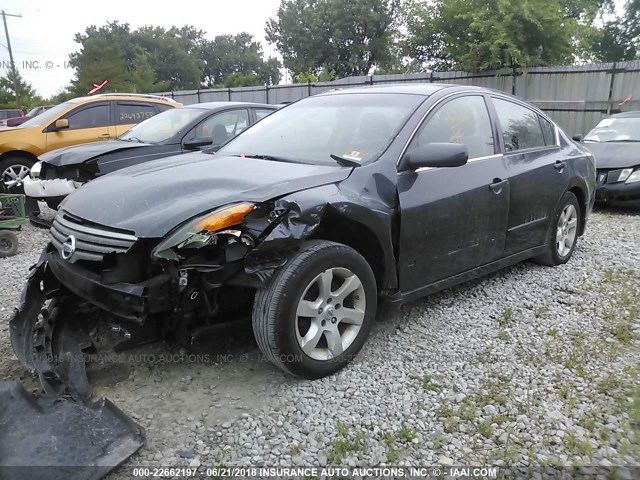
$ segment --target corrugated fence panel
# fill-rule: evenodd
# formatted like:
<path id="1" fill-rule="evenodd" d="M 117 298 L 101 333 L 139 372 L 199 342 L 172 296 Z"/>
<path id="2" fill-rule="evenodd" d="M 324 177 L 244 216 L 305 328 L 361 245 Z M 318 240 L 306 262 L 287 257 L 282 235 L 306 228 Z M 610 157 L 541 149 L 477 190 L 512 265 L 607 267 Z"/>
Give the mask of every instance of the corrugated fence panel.
<path id="1" fill-rule="evenodd" d="M 505 70 L 476 73 L 457 71 L 377 75 L 342 78 L 331 82 L 306 83 L 265 87 L 265 86 L 170 92 L 164 94 L 186 105 L 200 102 L 219 101 L 243 101 L 275 104 L 293 102 L 309 96 L 336 89 L 349 88 L 367 85 L 398 83 L 450 83 L 479 86 L 510 93 L 514 91 L 516 95 L 534 104 L 543 110 L 570 134 L 587 132 L 609 112 L 614 113 L 621 110 L 640 110 L 640 60 L 625 62 L 568 66 L 539 67 L 513 71 Z M 630 96 L 631 100 L 622 106 L 618 105 Z"/>

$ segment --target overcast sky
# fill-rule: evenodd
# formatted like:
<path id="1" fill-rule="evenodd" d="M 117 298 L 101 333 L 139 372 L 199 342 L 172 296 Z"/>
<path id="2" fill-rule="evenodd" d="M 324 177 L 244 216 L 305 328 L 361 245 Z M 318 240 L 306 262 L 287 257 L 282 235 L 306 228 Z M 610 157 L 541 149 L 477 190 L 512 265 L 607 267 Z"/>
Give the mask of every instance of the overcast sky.
<path id="1" fill-rule="evenodd" d="M 0 0 L 0 8 L 11 14 L 21 14 L 22 18 L 7 17 L 7 22 L 16 65 L 24 79 L 34 86 L 40 95 L 47 97 L 55 93 L 68 84 L 73 75 L 73 70 L 67 66 L 69 52 L 77 51 L 78 45 L 73 40 L 75 33 L 82 32 L 90 25 L 102 26 L 109 21 L 117 20 L 123 23 L 129 23 L 133 29 L 146 25 L 161 26 L 167 28 L 189 24 L 206 32 L 209 39 L 219 34 L 233 34 L 247 31 L 261 42 L 267 55 L 276 55 L 275 49 L 264 40 L 265 21 L 275 16 L 281 0 L 183 0 L 172 2 L 167 1 L 115 0 L 28 0 Z M 0 74 L 4 75 L 10 62 L 3 29 L 0 26 Z M 625 0 L 615 0 L 618 11 L 621 12 Z M 39 68 L 35 68 L 36 61 Z"/>
<path id="2" fill-rule="evenodd" d="M 123 0 L 66 0 L 62 1 L 42 0 L 1 0 L 0 8 L 11 14 L 21 14 L 22 18 L 7 17 L 8 28 L 16 66 L 25 80 L 33 85 L 41 96 L 49 97 L 70 82 L 74 72 L 66 64 L 70 53 L 80 46 L 73 41 L 74 33 L 83 32 L 90 25 L 101 25 L 114 20 L 131 25 L 132 29 L 145 25 L 161 26 L 167 28 L 189 24 L 206 32 L 208 39 L 220 34 L 233 34 L 246 31 L 262 42 L 263 48 L 268 55 L 276 55 L 275 49 L 264 40 L 265 21 L 276 15 L 280 0 L 182 0 L 174 2 Z M 9 55 L 3 30 L 0 26 L 0 73 L 4 75 L 9 64 Z M 39 68 L 33 68 L 24 62 L 38 62 Z"/>

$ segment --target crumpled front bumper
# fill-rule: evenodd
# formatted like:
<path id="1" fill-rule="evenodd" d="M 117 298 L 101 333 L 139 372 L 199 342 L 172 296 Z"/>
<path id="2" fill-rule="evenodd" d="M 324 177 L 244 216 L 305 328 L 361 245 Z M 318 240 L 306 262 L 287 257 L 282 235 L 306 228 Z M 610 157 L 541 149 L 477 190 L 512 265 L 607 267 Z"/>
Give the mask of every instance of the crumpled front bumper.
<path id="1" fill-rule="evenodd" d="M 28 177 L 24 179 L 23 183 L 25 194 L 30 197 L 40 199 L 65 197 L 83 185 L 82 183 L 66 179 L 55 179 L 45 180 Z"/>

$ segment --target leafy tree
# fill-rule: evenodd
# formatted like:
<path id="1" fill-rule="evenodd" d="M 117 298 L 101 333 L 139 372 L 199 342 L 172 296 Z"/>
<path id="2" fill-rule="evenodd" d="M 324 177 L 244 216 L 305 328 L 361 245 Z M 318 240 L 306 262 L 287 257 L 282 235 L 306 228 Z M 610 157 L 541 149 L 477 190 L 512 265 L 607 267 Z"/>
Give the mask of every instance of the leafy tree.
<path id="1" fill-rule="evenodd" d="M 589 31 L 599 10 L 609 0 L 561 0 L 557 2 L 545 0 L 443 0 L 433 2 L 410 0 L 403 9 L 403 18 L 406 23 L 407 34 L 402 43 L 403 53 L 423 67 L 448 69 L 457 68 L 473 71 L 504 68 L 560 64 L 572 62 L 580 40 Z"/>
<path id="2" fill-rule="evenodd" d="M 9 70 L 6 75 L 0 77 L 0 108 L 17 108 L 15 93 L 14 78 L 13 71 Z M 24 109 L 28 109 L 38 104 L 42 103 L 42 98 L 38 96 L 32 85 L 28 83 L 23 79 L 18 70 L 16 70 L 16 76 L 20 101 L 20 107 Z"/>
<path id="3" fill-rule="evenodd" d="M 202 83 L 210 87 L 218 85 L 231 86 L 245 86 L 265 84 L 277 84 L 280 80 L 280 63 L 277 58 L 271 57 L 265 60 L 261 45 L 249 33 L 244 32 L 234 35 L 217 35 L 213 41 L 205 42 L 201 47 L 201 56 L 204 62 Z"/>
<path id="4" fill-rule="evenodd" d="M 266 27 L 266 37 L 269 42 L 276 45 L 283 58 L 285 67 L 297 75 L 307 73 L 318 74 L 323 70 L 329 72 L 334 71 L 338 77 L 353 75 L 367 75 L 374 65 L 386 65 L 389 61 L 394 19 L 400 0 L 351 0 L 347 2 L 340 0 L 282 0 L 276 17 L 269 20 Z"/>

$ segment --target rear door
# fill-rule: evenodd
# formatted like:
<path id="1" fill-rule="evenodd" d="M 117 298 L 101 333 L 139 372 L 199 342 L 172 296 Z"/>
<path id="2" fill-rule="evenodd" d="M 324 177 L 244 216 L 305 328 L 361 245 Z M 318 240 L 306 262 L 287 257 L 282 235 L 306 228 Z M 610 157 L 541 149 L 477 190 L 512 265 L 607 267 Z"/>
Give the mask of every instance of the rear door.
<path id="1" fill-rule="evenodd" d="M 119 136 L 135 125 L 157 114 L 158 110 L 155 104 L 135 101 L 119 101 L 113 102 L 115 105 L 115 128 L 116 136 Z"/>
<path id="2" fill-rule="evenodd" d="M 55 128 L 55 121 L 48 126 L 46 136 L 46 145 L 47 151 L 72 145 L 110 139 L 115 137 L 115 129 L 112 124 L 112 116 L 109 102 L 94 102 L 77 107 L 58 119 L 67 119 L 69 123 L 68 128 L 57 130 Z"/>
<path id="3" fill-rule="evenodd" d="M 493 96 L 492 101 L 498 120 L 500 131 L 500 141 L 507 167 L 510 185 L 510 205 L 505 248 L 505 255 L 511 255 L 545 243 L 550 221 L 555 211 L 558 202 L 567 188 L 570 180 L 570 172 L 558 142 L 555 128 L 551 122 L 525 105 L 503 97 Z"/>
<path id="4" fill-rule="evenodd" d="M 445 168 L 427 168 L 400 173 L 398 177 L 398 191 L 401 209 L 400 260 L 400 281 L 402 290 L 408 292 L 500 258 L 503 253 L 509 204 L 509 184 L 506 167 L 501 155 L 496 153 L 496 132 L 489 115 L 485 95 L 474 94 L 458 96 L 446 101 L 429 114 L 411 141 L 406 151 L 431 143 L 440 142 L 464 143 L 467 147 L 469 160 L 465 166 Z"/>

